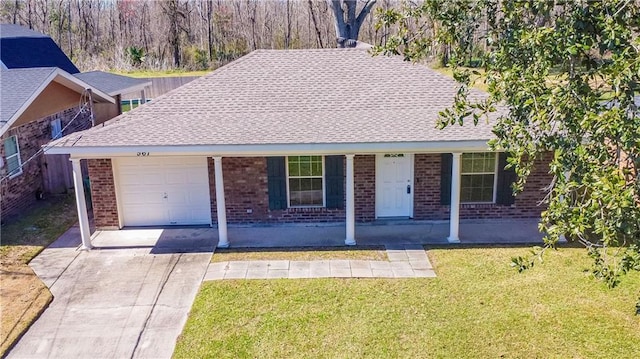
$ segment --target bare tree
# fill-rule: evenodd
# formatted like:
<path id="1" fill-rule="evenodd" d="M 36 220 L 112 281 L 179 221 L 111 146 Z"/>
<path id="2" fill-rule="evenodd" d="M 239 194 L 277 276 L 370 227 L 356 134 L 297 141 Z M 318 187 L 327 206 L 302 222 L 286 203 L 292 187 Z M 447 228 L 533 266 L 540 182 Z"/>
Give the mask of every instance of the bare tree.
<path id="1" fill-rule="evenodd" d="M 375 4 L 377 0 L 366 0 L 359 13 L 357 13 L 357 0 L 327 0 L 333 12 L 336 35 L 337 47 L 351 47 L 355 45 L 358 38 L 361 26 L 367 16 Z"/>

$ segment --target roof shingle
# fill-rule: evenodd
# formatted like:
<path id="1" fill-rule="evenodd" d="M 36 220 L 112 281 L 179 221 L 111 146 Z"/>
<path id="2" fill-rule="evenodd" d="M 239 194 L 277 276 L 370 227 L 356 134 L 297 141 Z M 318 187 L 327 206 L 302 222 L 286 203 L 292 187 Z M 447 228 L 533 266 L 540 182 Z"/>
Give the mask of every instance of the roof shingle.
<path id="1" fill-rule="evenodd" d="M 71 135 L 57 142 L 57 146 L 98 147 L 275 144 L 341 144 L 442 141 L 484 141 L 493 137 L 490 124 L 482 123 L 477 126 L 452 126 L 442 130 L 435 129 L 438 113 L 452 104 L 459 86 L 451 79 L 422 65 L 409 63 L 398 57 L 371 56 L 368 52 L 360 49 L 319 49 L 315 50 L 257 50 L 234 62 L 152 101 L 109 122 L 104 126 Z M 472 90 L 472 96 L 480 98 L 485 95 L 480 91 Z"/>

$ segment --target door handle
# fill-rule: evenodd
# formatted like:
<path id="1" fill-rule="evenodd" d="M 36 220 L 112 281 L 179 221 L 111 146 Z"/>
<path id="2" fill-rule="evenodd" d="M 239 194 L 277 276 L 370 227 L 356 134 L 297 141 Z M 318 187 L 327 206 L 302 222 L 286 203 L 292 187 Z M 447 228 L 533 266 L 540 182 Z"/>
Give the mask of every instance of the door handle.
<path id="1" fill-rule="evenodd" d="M 409 185 L 407 185 L 407 192 L 405 193 L 410 194 L 411 192 L 411 186 Z"/>
<path id="2" fill-rule="evenodd" d="M 163 198 L 166 199 L 168 198 L 168 196 L 166 192 L 163 194 Z"/>

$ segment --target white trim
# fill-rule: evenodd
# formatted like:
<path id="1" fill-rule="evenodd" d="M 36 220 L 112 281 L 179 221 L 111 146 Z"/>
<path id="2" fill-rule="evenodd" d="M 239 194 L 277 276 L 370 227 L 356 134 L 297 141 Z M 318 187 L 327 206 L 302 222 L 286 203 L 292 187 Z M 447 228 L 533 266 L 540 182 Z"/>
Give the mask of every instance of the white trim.
<path id="1" fill-rule="evenodd" d="M 491 152 L 486 140 L 462 141 L 429 141 L 419 142 L 331 143 L 299 144 L 256 144 L 234 145 L 185 145 L 163 146 L 100 146 L 90 147 L 74 146 L 76 139 L 72 136 L 55 141 L 52 147 L 46 151 L 50 154 L 69 154 L 73 157 L 90 158 L 102 158 L 135 156 L 139 152 L 147 152 L 152 156 L 213 156 L 254 157 L 300 155 L 342 155 L 346 153 L 368 154 L 389 153 L 440 153 L 463 152 L 467 153 L 480 152 Z M 90 136 L 90 132 L 85 135 Z"/>
<path id="2" fill-rule="evenodd" d="M 345 245 L 356 245 L 355 234 L 355 189 L 354 160 L 355 154 L 345 154 L 346 162 L 346 185 L 345 183 L 346 191 L 346 208 L 345 212 L 346 220 L 346 228 Z"/>
<path id="3" fill-rule="evenodd" d="M 118 158 L 111 158 L 112 173 L 113 177 L 115 191 L 116 197 L 116 203 L 118 215 L 118 228 L 121 229 L 124 227 L 124 213 L 123 209 L 122 200 L 121 188 L 119 182 L 120 174 L 119 170 L 120 166 Z"/>
<path id="4" fill-rule="evenodd" d="M 450 229 L 449 236 L 447 239 L 449 243 L 460 243 L 459 234 L 459 218 L 461 190 L 461 160 L 462 152 L 453 152 L 452 157 L 451 191 L 450 212 Z"/>
<path id="5" fill-rule="evenodd" d="M 43 92 L 45 88 L 49 86 L 51 82 L 56 82 L 81 94 L 84 90 L 88 89 L 92 90 L 94 100 L 99 99 L 111 103 L 115 103 L 114 98 L 99 90 L 92 87 L 63 70 L 58 68 L 52 68 L 52 72 L 11 117 L 3 125 L 0 130 L 0 135 L 5 133 L 29 107 L 38 96 Z"/>
<path id="6" fill-rule="evenodd" d="M 23 172 L 23 166 L 21 158 L 19 141 L 17 135 L 13 135 L 4 139 L 3 144 L 5 154 L 5 158 L 7 166 L 7 172 L 9 175 L 9 179 L 12 179 L 22 174 Z M 11 155 L 7 155 L 6 145 L 6 141 L 12 138 L 15 138 L 16 151 L 17 152 Z M 9 162 L 9 158 L 16 156 L 18 160 L 18 171 L 12 174 L 8 166 Z"/>
<path id="7" fill-rule="evenodd" d="M 69 159 L 72 163 L 74 185 L 77 209 L 78 213 L 80 230 L 82 243 L 82 248 L 89 251 L 92 247 L 91 240 L 91 236 L 88 218 L 84 189 L 80 159 Z"/>
<path id="8" fill-rule="evenodd" d="M 0 69 L 4 70 L 8 70 L 7 66 L 0 60 Z"/>
<path id="9" fill-rule="evenodd" d="M 409 201 L 409 213 L 408 217 L 413 219 L 414 215 L 414 210 L 415 182 L 414 178 L 415 176 L 415 155 L 412 153 L 402 153 L 404 158 L 408 158 L 410 163 L 409 176 L 409 183 L 411 190 L 411 195 Z M 385 216 L 379 216 L 379 206 L 382 202 L 378 196 L 382 193 L 379 180 L 382 177 L 378 175 L 381 169 L 379 165 L 380 161 L 384 156 L 386 154 L 393 153 L 391 152 L 386 153 L 382 153 L 376 154 L 375 175 L 375 218 L 385 218 Z"/>
<path id="10" fill-rule="evenodd" d="M 214 161 L 215 188 L 217 212 L 217 218 L 218 236 L 219 238 L 217 246 L 219 248 L 225 248 L 229 247 L 227 228 L 226 209 L 222 162 L 222 157 L 218 156 L 213 157 Z"/>
<path id="11" fill-rule="evenodd" d="M 293 178 L 322 178 L 322 183 L 323 201 L 322 205 L 312 205 L 292 206 L 290 202 L 290 194 L 289 181 L 290 177 L 289 172 L 289 165 L 288 157 L 300 157 L 296 155 L 292 155 L 290 156 L 285 156 L 286 187 L 287 197 L 287 208 L 326 208 L 326 177 L 325 160 L 325 156 L 321 155 L 309 155 L 312 156 L 320 156 L 322 160 L 322 176 L 293 176 Z"/>

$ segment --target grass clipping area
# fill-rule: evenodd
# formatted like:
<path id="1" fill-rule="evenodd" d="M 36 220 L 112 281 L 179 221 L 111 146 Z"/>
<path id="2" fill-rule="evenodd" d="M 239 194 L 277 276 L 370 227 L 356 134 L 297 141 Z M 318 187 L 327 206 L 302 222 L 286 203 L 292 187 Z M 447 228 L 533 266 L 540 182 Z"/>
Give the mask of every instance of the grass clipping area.
<path id="1" fill-rule="evenodd" d="M 28 266 L 28 262 L 62 234 L 77 221 L 77 217 L 72 196 L 57 196 L 39 203 L 37 208 L 7 225 L 2 227 L 0 234 L 1 241 L 0 250 L 0 274 L 1 278 L 0 293 L 1 322 L 0 331 L 0 355 L 1 357 L 14 342 L 31 324 L 51 301 L 52 296 L 48 289 Z"/>
<path id="2" fill-rule="evenodd" d="M 610 290 L 583 272 L 591 264 L 584 249 L 568 248 L 548 254 L 544 264 L 521 274 L 509 267 L 510 257 L 524 253 L 527 248 L 430 249 L 429 255 L 439 277 L 432 279 L 335 279 L 229 280 L 204 282 L 193 306 L 189 319 L 176 347 L 174 358 L 300 358 L 317 357 L 340 358 L 366 357 L 525 358 L 636 358 L 640 350 L 640 317 L 634 315 L 634 307 L 640 287 L 640 272 L 628 275 L 617 289 Z"/>

